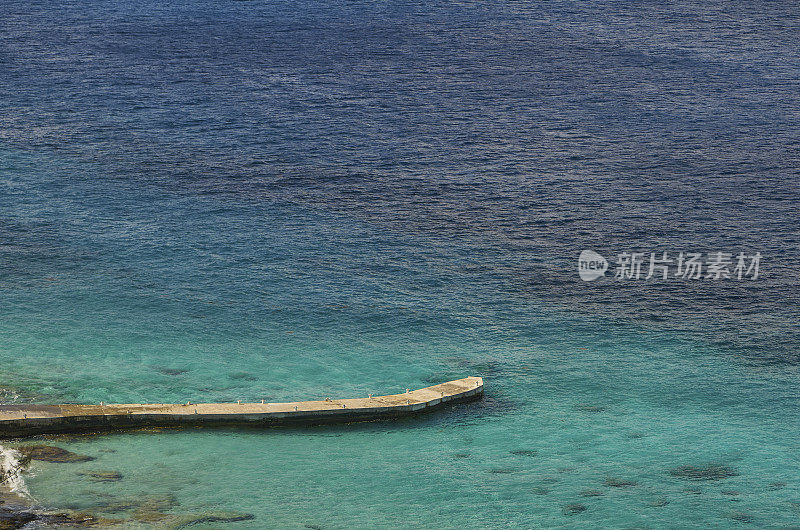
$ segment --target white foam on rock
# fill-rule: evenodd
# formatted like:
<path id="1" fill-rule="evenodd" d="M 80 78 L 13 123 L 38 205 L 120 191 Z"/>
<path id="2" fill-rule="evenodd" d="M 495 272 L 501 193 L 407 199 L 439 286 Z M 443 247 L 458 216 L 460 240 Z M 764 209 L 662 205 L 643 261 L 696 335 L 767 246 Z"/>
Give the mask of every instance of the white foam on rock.
<path id="1" fill-rule="evenodd" d="M 0 487 L 10 492 L 30 498 L 23 476 L 23 472 L 25 468 L 21 460 L 22 456 L 19 452 L 13 449 L 7 449 L 0 445 Z"/>

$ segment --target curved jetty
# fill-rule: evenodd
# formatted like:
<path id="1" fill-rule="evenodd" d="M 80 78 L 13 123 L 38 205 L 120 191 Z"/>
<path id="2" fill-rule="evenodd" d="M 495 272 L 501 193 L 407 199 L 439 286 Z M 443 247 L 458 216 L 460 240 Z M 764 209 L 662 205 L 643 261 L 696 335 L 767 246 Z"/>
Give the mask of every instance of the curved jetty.
<path id="1" fill-rule="evenodd" d="M 359 398 L 281 403 L 212 403 L 160 404 L 42 405 L 0 405 L 0 437 L 17 437 L 48 433 L 79 432 L 159 426 L 249 425 L 258 426 L 337 423 L 384 419 L 426 412 L 446 404 L 477 399 L 483 394 L 483 380 L 479 377 L 469 377 L 399 394 Z"/>

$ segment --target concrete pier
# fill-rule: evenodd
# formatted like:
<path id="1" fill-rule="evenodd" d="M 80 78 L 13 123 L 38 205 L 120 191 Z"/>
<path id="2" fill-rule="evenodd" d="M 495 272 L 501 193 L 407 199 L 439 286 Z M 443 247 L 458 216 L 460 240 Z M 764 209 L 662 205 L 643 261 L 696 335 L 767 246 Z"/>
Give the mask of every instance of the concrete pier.
<path id="1" fill-rule="evenodd" d="M 246 425 L 259 426 L 338 423 L 384 419 L 426 412 L 450 403 L 479 399 L 483 393 L 483 380 L 479 377 L 469 377 L 399 394 L 358 398 L 280 403 L 117 404 L 85 405 L 0 405 L 0 437 L 19 437 L 50 433 L 106 431 L 154 426 L 197 426 Z"/>

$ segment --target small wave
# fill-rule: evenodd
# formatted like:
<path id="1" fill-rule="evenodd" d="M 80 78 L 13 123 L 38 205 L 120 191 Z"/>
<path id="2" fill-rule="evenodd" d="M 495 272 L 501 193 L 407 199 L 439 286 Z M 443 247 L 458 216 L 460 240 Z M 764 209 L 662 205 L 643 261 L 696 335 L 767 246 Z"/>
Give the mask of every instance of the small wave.
<path id="1" fill-rule="evenodd" d="M 12 404 L 16 402 L 20 397 L 18 393 L 12 389 L 0 388 L 0 404 Z"/>
<path id="2" fill-rule="evenodd" d="M 19 452 L 13 449 L 7 449 L 0 445 L 0 487 L 6 489 L 11 492 L 25 497 L 30 499 L 30 494 L 22 476 L 25 466 L 21 460 L 22 456 Z"/>

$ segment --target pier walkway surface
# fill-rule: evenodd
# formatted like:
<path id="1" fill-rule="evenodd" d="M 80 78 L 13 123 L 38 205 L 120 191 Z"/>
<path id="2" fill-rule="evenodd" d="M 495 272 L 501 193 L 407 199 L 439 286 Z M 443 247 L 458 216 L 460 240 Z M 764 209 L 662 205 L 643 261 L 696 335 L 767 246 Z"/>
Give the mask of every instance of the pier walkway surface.
<path id="1" fill-rule="evenodd" d="M 211 403 L 157 404 L 42 405 L 26 404 L 0 405 L 0 437 L 18 437 L 49 433 L 86 432 L 160 426 L 199 426 L 246 425 L 259 426 L 340 423 L 384 419 L 426 412 L 446 404 L 480 398 L 483 393 L 483 380 L 479 377 L 465 378 L 399 394 L 348 399 L 332 399 L 283 403 Z"/>

